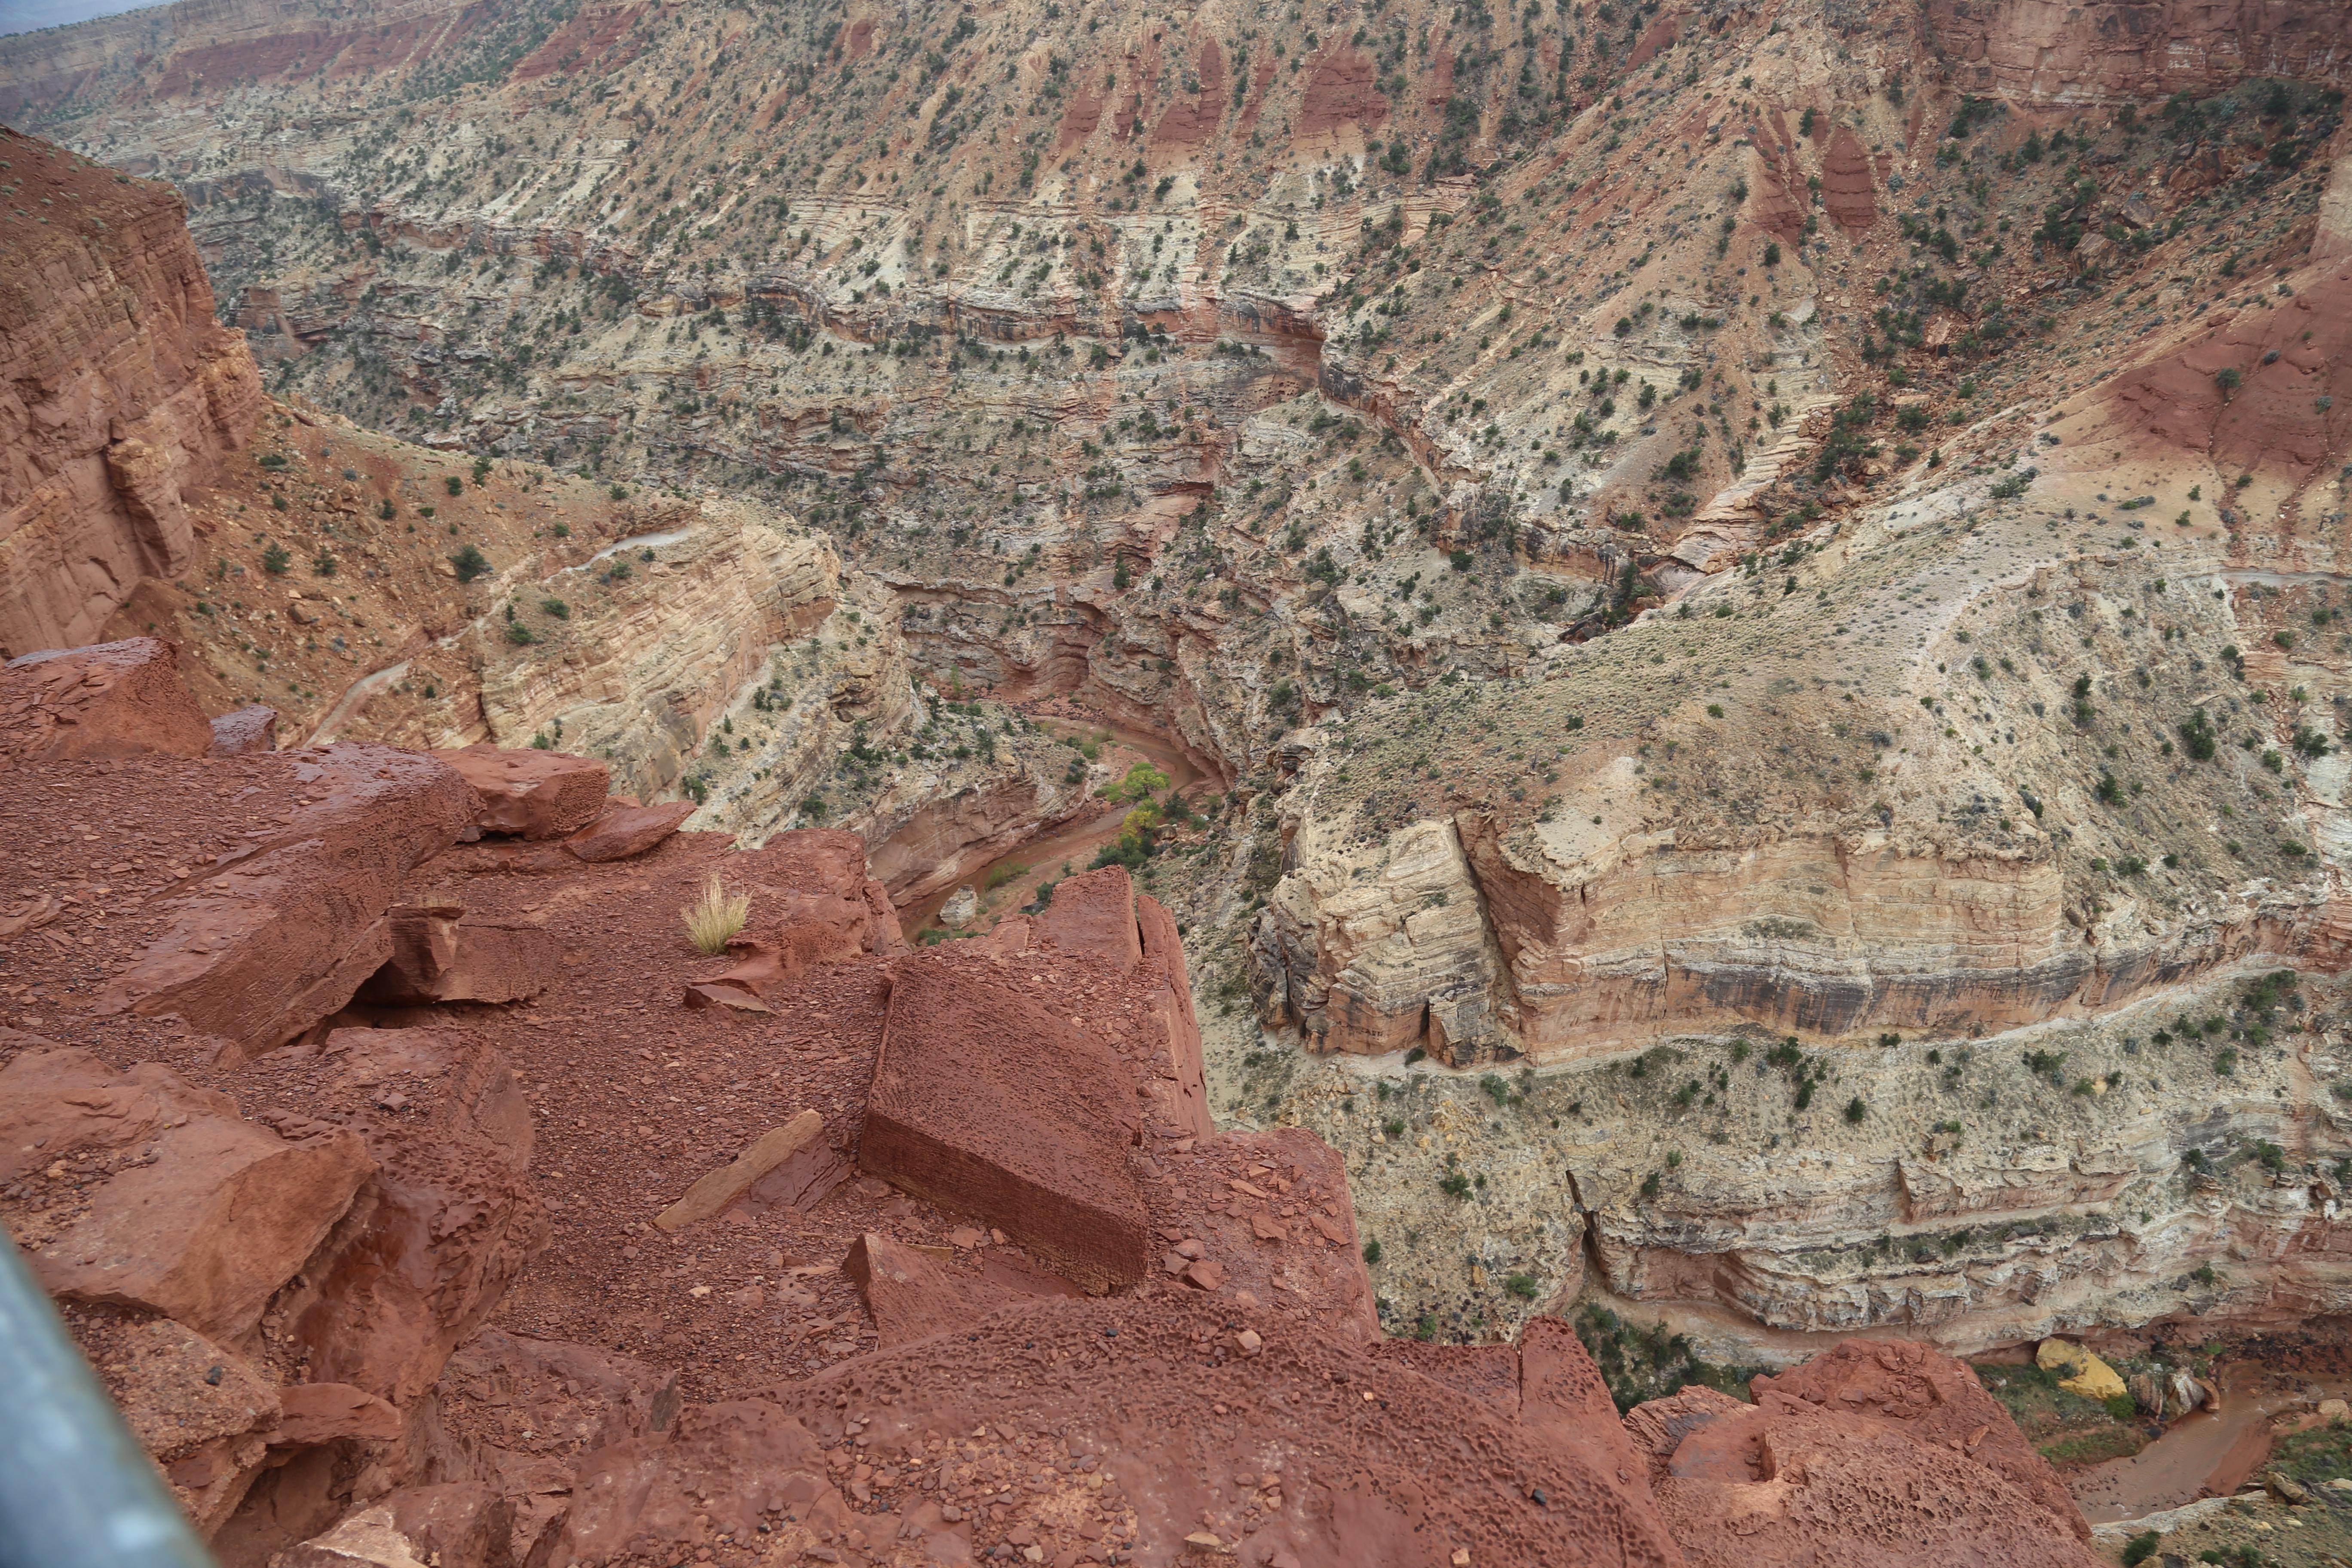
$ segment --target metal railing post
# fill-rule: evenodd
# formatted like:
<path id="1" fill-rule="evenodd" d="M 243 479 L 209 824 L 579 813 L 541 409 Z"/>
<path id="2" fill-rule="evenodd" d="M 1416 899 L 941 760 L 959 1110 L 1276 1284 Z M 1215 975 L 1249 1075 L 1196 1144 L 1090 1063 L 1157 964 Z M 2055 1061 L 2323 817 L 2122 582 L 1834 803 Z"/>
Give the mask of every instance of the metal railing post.
<path id="1" fill-rule="evenodd" d="M 0 1226 L 0 1568 L 214 1568 L 214 1560 L 103 1388 L 4 1226 Z"/>

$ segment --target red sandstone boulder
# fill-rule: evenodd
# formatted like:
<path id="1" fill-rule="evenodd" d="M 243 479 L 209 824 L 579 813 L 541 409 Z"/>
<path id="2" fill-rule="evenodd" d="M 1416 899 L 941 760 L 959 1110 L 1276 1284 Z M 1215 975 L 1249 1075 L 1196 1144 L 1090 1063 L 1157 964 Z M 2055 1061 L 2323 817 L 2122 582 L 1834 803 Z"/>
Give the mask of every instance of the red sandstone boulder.
<path id="1" fill-rule="evenodd" d="M 556 982 L 561 965 L 561 946 L 542 927 L 522 921 L 468 917 L 461 905 L 410 905 L 385 911 L 393 954 L 356 994 L 361 1001 L 393 1005 L 417 1005 L 462 1001 L 505 1003 L 538 995 Z"/>
<path id="2" fill-rule="evenodd" d="M 452 1354 L 438 1389 L 445 1403 L 459 1398 L 499 1405 L 518 1425 L 543 1433 L 565 1433 L 590 1451 L 667 1432 L 681 1408 L 677 1373 L 595 1346 L 529 1338 L 486 1328 Z M 515 1505 L 515 1553 L 522 1558 L 544 1537 L 552 1547 L 550 1527 L 572 1503 L 573 1464 L 529 1452 L 491 1448 L 483 1457 L 496 1472 L 498 1489 Z"/>
<path id="3" fill-rule="evenodd" d="M 674 802 L 647 806 L 621 805 L 566 840 L 566 847 L 582 861 L 599 863 L 635 857 L 652 848 L 674 833 L 695 809 L 691 802 Z"/>
<path id="4" fill-rule="evenodd" d="M 1381 1337 L 1375 1298 L 1357 1233 L 1343 1157 L 1310 1131 L 1286 1128 L 1183 1140 L 1152 1156 L 1163 1176 L 1143 1186 L 1153 1226 L 1155 1271 L 1178 1285 L 1234 1300 L 1279 1301 L 1304 1310 L 1333 1339 L 1370 1343 Z"/>
<path id="5" fill-rule="evenodd" d="M 974 972 L 915 958 L 894 962 L 887 1016 L 872 1082 L 859 1158 L 861 1168 L 941 1205 L 980 1216 L 1043 1256 L 1070 1279 L 1096 1292 L 1140 1279 L 1149 1268 L 1148 1214 L 1127 1160 L 1141 1131 L 1131 1075 L 1109 1046 L 1023 992 Z"/>
<path id="6" fill-rule="evenodd" d="M 551 751 L 501 749 L 486 743 L 460 749 L 437 751 L 430 753 L 456 769 L 480 798 L 472 824 L 482 831 L 540 839 L 565 837 L 594 823 L 605 809 L 611 768 L 604 762 Z"/>
<path id="7" fill-rule="evenodd" d="M 549 1237 L 550 1224 L 527 1176 L 533 1140 L 529 1107 L 505 1058 L 484 1040 L 454 1029 L 336 1029 L 316 1058 L 284 1052 L 259 1064 L 265 1075 L 327 1068 L 334 1075 L 312 1110 L 331 1110 L 359 1133 L 380 1167 L 362 1203 L 280 1305 L 290 1322 L 290 1341 L 307 1351 L 312 1380 L 349 1384 L 404 1407 L 436 1381 L 451 1350 L 477 1330 Z M 286 1112 L 270 1118 L 289 1132 L 317 1125 L 304 1116 Z"/>
<path id="8" fill-rule="evenodd" d="M 365 745 L 338 745 L 323 751 L 272 753 L 271 764 L 286 769 L 286 787 L 309 796 L 280 834 L 240 852 L 162 904 L 173 925 L 110 982 L 96 1004 L 100 1016 L 130 1009 L 147 1016 L 175 1015 L 195 1032 L 217 1037 L 223 1061 L 238 1062 L 278 1046 L 341 1007 L 394 955 L 387 913 L 410 869 L 454 842 L 472 816 L 474 794 L 454 770 L 418 753 Z"/>
<path id="9" fill-rule="evenodd" d="M 331 1383 L 291 1384 L 278 1391 L 282 1414 L 278 1428 L 271 1436 L 273 1443 L 308 1447 L 347 1439 L 389 1441 L 400 1438 L 404 1426 L 400 1412 L 386 1401 L 351 1384 Z"/>
<path id="10" fill-rule="evenodd" d="M 345 1517 L 327 1532 L 271 1557 L 273 1568 L 512 1568 L 513 1505 L 491 1487 L 479 1482 L 457 1482 L 398 1489 Z"/>
<path id="11" fill-rule="evenodd" d="M 992 1310 L 1021 1302 L 1081 1295 L 1076 1287 L 1054 1278 L 1006 1267 L 960 1268 L 929 1252 L 868 1232 L 854 1243 L 842 1268 L 857 1284 L 874 1319 L 880 1346 L 887 1348 L 940 1333 L 964 1330 Z"/>
<path id="12" fill-rule="evenodd" d="M 1135 896 L 1130 877 L 1123 868 L 1110 867 L 1062 879 L 1055 887 L 1049 907 L 1032 920 L 1032 932 L 1066 951 L 1090 953 L 1109 963 L 1123 974 L 1132 969 L 1142 956 Z"/>
<path id="13" fill-rule="evenodd" d="M 171 1484 L 182 1507 L 200 1531 L 209 1534 L 236 1509 L 282 1430 L 281 1394 L 270 1377 L 247 1359 L 166 1317 L 128 1329 L 119 1355 L 105 1362 L 100 1375 L 134 1436 Z"/>
<path id="14" fill-rule="evenodd" d="M 178 674 L 178 648 L 163 639 L 143 637 L 89 647 L 30 653 L 8 662 L 0 672 L 0 750 L 31 762 L 109 759 L 147 754 L 204 757 L 214 741 L 213 730 Z"/>
<path id="15" fill-rule="evenodd" d="M 1965 1452 L 1971 1460 L 1999 1474 L 2081 1540 L 2089 1541 L 2089 1529 L 2067 1488 L 1966 1364 L 1915 1342 L 1851 1340 L 1780 1375 L 1754 1378 L 1750 1390 L 1759 1400 L 1769 1391 L 1828 1409 L 1866 1413 L 1903 1429 L 1919 1442 Z"/>
<path id="16" fill-rule="evenodd" d="M 212 738 L 205 754 L 216 758 L 271 752 L 277 750 L 276 729 L 278 713 L 268 705 L 254 704 L 210 720 Z"/>
<path id="17" fill-rule="evenodd" d="M 1199 1560 L 1331 1568 L 1418 1564 L 1616 1564 L 1622 1568 L 1682 1568 L 1682 1560 L 1635 1468 L 1599 1467 L 1544 1426 L 1401 1364 L 1372 1358 L 1274 1306 L 1253 1309 L 1152 1287 L 1154 1296 L 1064 1300 L 1000 1310 L 952 1331 L 884 1349 L 768 1394 L 815 1436 L 835 1443 L 860 1431 L 864 1463 L 947 1471 L 930 1505 L 973 1510 L 1010 1486 L 1022 1543 L 1050 1563 L 1121 1553 L 1145 1563 Z M 942 1456 L 925 1442 L 933 1434 L 950 1438 Z"/>
<path id="18" fill-rule="evenodd" d="M 344 1215 L 373 1166 L 359 1137 L 331 1127 L 290 1141 L 260 1123 L 243 1121 L 225 1097 L 196 1091 L 166 1069 L 150 1065 L 119 1075 L 85 1051 L 37 1048 L 19 1055 L 0 1071 L 0 1125 L 21 1163 L 24 1145 L 46 1137 L 34 1158 L 74 1162 L 84 1179 L 98 1178 L 79 1204 L 6 1215 L 44 1288 L 61 1297 L 140 1307 L 170 1316 L 209 1336 L 232 1340 L 252 1329 L 265 1304 Z"/>

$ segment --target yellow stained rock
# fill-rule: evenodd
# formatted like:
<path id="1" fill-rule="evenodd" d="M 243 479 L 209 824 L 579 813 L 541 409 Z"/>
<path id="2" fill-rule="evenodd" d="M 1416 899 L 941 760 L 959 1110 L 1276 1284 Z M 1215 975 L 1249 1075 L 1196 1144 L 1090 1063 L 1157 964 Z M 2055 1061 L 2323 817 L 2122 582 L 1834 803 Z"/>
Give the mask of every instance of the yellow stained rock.
<path id="1" fill-rule="evenodd" d="M 2036 1363 L 2043 1369 L 2070 1368 L 2074 1374 L 2060 1382 L 2059 1387 L 2086 1398 L 2104 1400 L 2128 1393 L 2123 1379 L 2108 1364 L 2082 1346 L 2053 1338 L 2042 1341 L 2036 1352 Z"/>

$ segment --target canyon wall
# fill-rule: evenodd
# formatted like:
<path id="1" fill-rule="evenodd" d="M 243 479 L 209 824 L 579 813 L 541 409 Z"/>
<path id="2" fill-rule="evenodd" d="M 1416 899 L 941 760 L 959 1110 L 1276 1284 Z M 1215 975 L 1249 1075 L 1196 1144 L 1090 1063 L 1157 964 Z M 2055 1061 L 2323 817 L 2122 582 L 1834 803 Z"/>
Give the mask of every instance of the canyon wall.
<path id="1" fill-rule="evenodd" d="M 2352 20 L 2340 6 L 2294 0 L 2167 0 L 2066 5 L 2045 0 L 1930 0 L 1922 7 L 1929 45 L 1945 60 L 1957 86 L 2009 99 L 2070 103 L 2148 102 L 2184 90 L 2200 98 L 2250 77 L 2284 77 L 2342 86 L 2352 80 Z"/>
<path id="2" fill-rule="evenodd" d="M 144 575 L 175 576 L 191 571 L 200 548 L 183 492 L 211 479 L 220 456 L 247 441 L 263 403 L 258 374 L 243 338 L 215 321 L 213 293 L 185 226 L 184 203 L 170 188 L 131 179 L 14 132 L 0 131 L 0 170 L 16 216 L 0 224 L 0 416 L 20 432 L 0 469 L 0 649 L 11 654 L 89 642 Z"/>

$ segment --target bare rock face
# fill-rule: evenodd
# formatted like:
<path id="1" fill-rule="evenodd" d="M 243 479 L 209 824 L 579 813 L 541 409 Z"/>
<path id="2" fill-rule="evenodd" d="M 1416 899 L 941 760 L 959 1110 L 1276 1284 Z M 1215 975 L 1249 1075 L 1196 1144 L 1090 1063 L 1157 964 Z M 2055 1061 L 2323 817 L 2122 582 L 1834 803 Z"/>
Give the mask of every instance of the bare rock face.
<path id="1" fill-rule="evenodd" d="M 362 1140 L 346 1130 L 323 1127 L 293 1140 L 238 1116 L 225 1097 L 196 1090 L 167 1069 L 150 1066 L 119 1076 L 81 1050 L 26 1051 L 0 1070 L 0 1121 L 29 1134 L 21 1142 L 54 1161 L 89 1149 L 118 1152 L 142 1140 L 152 1159 L 116 1158 L 116 1168 L 78 1215 L 47 1214 L 37 1230 L 19 1236 L 44 1286 L 59 1296 L 146 1308 L 178 1320 L 198 1333 L 233 1340 L 255 1325 L 266 1302 L 344 1216 L 374 1167 Z"/>
<path id="2" fill-rule="evenodd" d="M 1545 1379 L 1529 1400 L 1500 1406 L 1411 1366 L 1325 1337 L 1280 1314 L 1187 1297 L 1168 1302 L 1120 1299 L 1046 1303 L 996 1312 L 956 1331 L 880 1351 L 846 1368 L 772 1392 L 782 1413 L 823 1442 L 866 1430 L 875 1458 L 920 1451 L 925 1430 L 975 1433 L 972 1451 L 992 1460 L 1017 1443 L 1035 1481 L 1026 1500 L 1034 1540 L 1045 1561 L 1134 1542 L 1159 1552 L 1214 1553 L 1246 1545 L 1245 1562 L 1324 1565 L 1403 1561 L 1517 1563 L 1606 1561 L 1667 1568 L 1683 1559 L 1633 1466 L 1595 1463 L 1595 1450 L 1559 1441 L 1557 1421 L 1591 1419 L 1583 1400 L 1555 1404 Z M 940 1528 L 911 1503 L 901 1518 L 920 1536 Z M 1564 1347 L 1595 1390 L 1600 1378 L 1570 1335 Z M 1254 1519 L 1244 1544 L 1238 1516 L 1246 1503 Z M 1400 1542 L 1414 1542 L 1411 1559 L 1396 1557 Z M 744 1420 L 743 1443 L 761 1429 Z"/>
<path id="3" fill-rule="evenodd" d="M 1252 935 L 1260 1011 L 1267 1022 L 1294 1022 L 1322 1048 L 1378 1055 L 1419 1046 L 1459 1066 L 1490 1054 L 1497 1031 L 1492 997 L 1503 967 L 1461 839 L 1450 823 L 1420 821 L 1366 853 L 1322 847 L 1311 828 L 1302 836 L 1297 870 L 1281 883 Z"/>
<path id="4" fill-rule="evenodd" d="M 273 1559 L 282 1568 L 410 1568 L 435 1563 L 441 1568 L 511 1568 L 514 1507 L 496 1489 L 479 1482 L 461 1482 L 399 1489 L 343 1519 L 324 1534 L 303 1542 Z"/>
<path id="5" fill-rule="evenodd" d="M 1147 1268 L 1147 1211 L 1125 1163 L 1140 1122 L 1125 1068 L 1108 1045 L 1026 995 L 975 973 L 951 974 L 935 962 L 902 960 L 893 973 L 887 1030 L 877 1066 L 859 1158 L 861 1167 L 899 1186 L 977 1215 L 1044 1253 L 1074 1280 L 1096 1291 L 1142 1278 Z"/>
<path id="6" fill-rule="evenodd" d="M 0 144 L 27 202 L 37 192 L 49 222 L 15 226 L 5 259 L 9 286 L 0 292 L 0 362 L 8 366 L 0 410 L 16 445 L 0 477 L 0 650 L 11 653 L 89 642 L 143 574 L 180 575 L 195 561 L 197 543 L 181 492 L 209 479 L 221 455 L 247 444 L 263 400 L 257 370 L 242 337 L 216 322 L 213 292 L 184 224 L 185 203 L 169 188 L 132 180 L 10 130 Z"/>
<path id="7" fill-rule="evenodd" d="M 706 1527 L 751 1540 L 764 1516 L 782 1516 L 788 1533 L 783 1545 L 816 1545 L 820 1530 L 830 1535 L 848 1529 L 848 1503 L 827 1478 L 825 1457 L 804 1425 L 768 1401 L 745 1400 L 683 1409 L 667 1431 L 634 1437 L 585 1456 L 578 1468 L 572 1506 L 549 1561 L 550 1568 L 611 1560 L 621 1553 L 659 1552 L 699 1542 Z"/>
<path id="8" fill-rule="evenodd" d="M 558 944 L 542 928 L 524 921 L 467 918 L 463 905 L 402 905 L 385 911 L 393 950 L 383 967 L 371 975 L 356 994 L 361 1000 L 397 1005 L 417 1005 L 448 1002 L 505 1003 L 539 995 L 557 981 L 561 957 Z"/>
<path id="9" fill-rule="evenodd" d="M 0 744 L 30 763 L 77 759 L 101 760 L 143 754 L 204 756 L 215 745 L 215 734 L 178 675 L 178 650 L 170 643 L 152 637 L 88 647 L 26 654 L 0 669 Z"/>
<path id="10" fill-rule="evenodd" d="M 601 761 L 551 751 L 509 750 L 483 744 L 432 753 L 453 767 L 475 791 L 481 803 L 473 825 L 484 832 L 537 839 L 566 837 L 595 822 L 604 810 L 611 767 Z"/>
<path id="11" fill-rule="evenodd" d="M 1687 1563 L 1701 1568 L 1787 1560 L 1856 1565 L 1889 1560 L 1958 1565 L 1994 1561 L 2078 1568 L 2097 1563 L 2080 1509 L 2000 1408 L 1961 1365 L 1913 1344 L 1853 1342 L 1780 1379 L 1758 1378 L 1754 1405 L 1701 1386 L 1633 1408 L 1623 1426 L 1645 1458 L 1651 1488 Z"/>
<path id="12" fill-rule="evenodd" d="M 336 1236 L 331 1261 L 282 1304 L 320 1381 L 347 1383 L 404 1406 L 432 1384 L 451 1350 L 477 1329 L 549 1237 L 549 1223 L 527 1177 L 532 1141 L 530 1113 L 505 1058 L 480 1040 L 443 1029 L 336 1029 L 323 1043 L 316 1059 L 335 1071 L 332 1095 L 352 1108 L 346 1114 L 379 1167 L 368 1198 Z M 313 1058 L 298 1050 L 264 1065 L 291 1071 Z"/>
<path id="13" fill-rule="evenodd" d="M 227 1053 L 243 1058 L 274 1047 L 342 1005 L 394 953 L 390 924 L 384 918 L 401 877 L 425 858 L 448 846 L 471 818 L 475 796 L 455 771 L 430 758 L 373 747 L 342 746 L 318 752 L 282 753 L 292 786 L 314 791 L 280 836 L 258 844 L 176 897 L 173 926 L 113 978 L 100 1005 L 105 1010 L 177 1015 L 192 1027 L 227 1041 Z"/>
<path id="14" fill-rule="evenodd" d="M 651 805 L 619 805 L 566 841 L 566 847 L 581 860 L 594 863 L 627 858 L 646 852 L 669 837 L 694 811 L 691 803 L 673 802 Z"/>
<path id="15" fill-rule="evenodd" d="M 1914 1343 L 1858 1341 L 1850 1341 L 1781 1374 L 1755 1378 L 1751 1391 L 1760 1404 L 1767 1394 L 1780 1394 L 1827 1410 L 1867 1415 L 1894 1425 L 1920 1443 L 1965 1452 L 1970 1459 L 1997 1474 L 2086 1542 L 2090 1531 L 2072 1497 L 2049 1463 L 2025 1441 L 2002 1407 L 1963 1363 Z"/>
<path id="16" fill-rule="evenodd" d="M 873 1316 L 882 1346 L 888 1347 L 957 1331 L 989 1312 L 1010 1305 L 1056 1296 L 1077 1297 L 1083 1292 L 1066 1281 L 1001 1268 L 979 1276 L 948 1270 L 930 1253 L 869 1232 L 854 1244 L 844 1264 Z"/>
<path id="17" fill-rule="evenodd" d="M 1925 19 L 1932 40 L 1954 62 L 1960 82 L 1973 90 L 2056 101 L 2153 100 L 2179 89 L 2207 95 L 2250 76 L 2305 78 L 2342 86 L 2352 26 L 2337 6 L 2231 0 L 2218 5 L 2175 0 L 2155 5 L 2107 3 L 2058 9 L 2024 0 L 1930 0 Z"/>
<path id="18" fill-rule="evenodd" d="M 248 754 L 277 750 L 276 724 L 278 716 L 275 709 L 260 704 L 253 704 L 210 720 L 213 739 L 205 754 L 217 757 Z"/>

